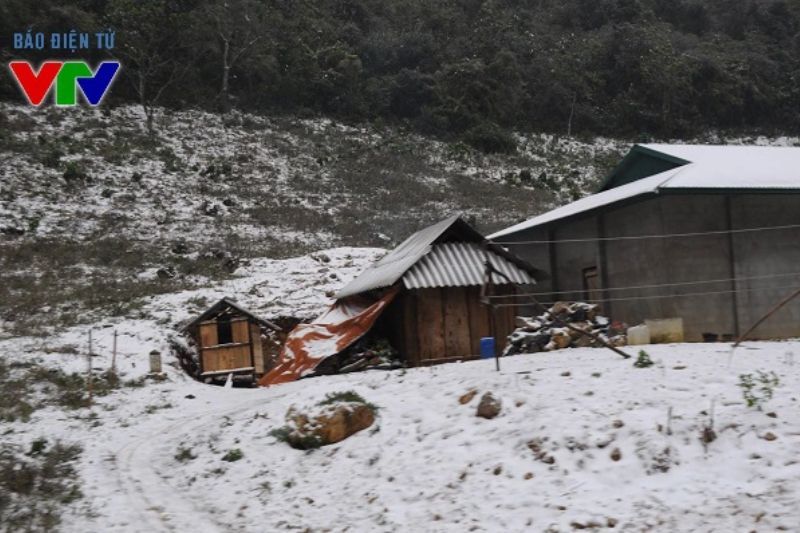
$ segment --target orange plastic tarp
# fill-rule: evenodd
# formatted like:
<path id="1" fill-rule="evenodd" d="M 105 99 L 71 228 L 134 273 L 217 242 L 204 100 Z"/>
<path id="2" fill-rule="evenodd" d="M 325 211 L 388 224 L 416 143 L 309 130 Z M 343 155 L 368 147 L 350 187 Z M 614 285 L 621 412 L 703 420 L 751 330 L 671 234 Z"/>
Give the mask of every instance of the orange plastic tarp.
<path id="1" fill-rule="evenodd" d="M 394 298 L 399 290 L 396 286 L 376 301 L 356 296 L 335 302 L 327 312 L 311 323 L 298 325 L 290 333 L 281 351 L 278 364 L 258 381 L 260 386 L 265 386 L 294 381 L 312 372 L 325 358 L 338 354 L 360 338 L 370 330 L 377 319 Z"/>

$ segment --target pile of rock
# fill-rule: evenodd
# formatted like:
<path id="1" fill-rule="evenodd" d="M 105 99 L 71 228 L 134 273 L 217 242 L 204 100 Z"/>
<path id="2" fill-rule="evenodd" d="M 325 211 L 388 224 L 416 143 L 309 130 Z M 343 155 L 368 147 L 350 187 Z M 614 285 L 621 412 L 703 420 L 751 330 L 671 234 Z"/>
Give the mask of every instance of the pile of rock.
<path id="1" fill-rule="evenodd" d="M 508 338 L 508 343 L 502 355 L 511 355 L 521 353 L 534 353 L 574 347 L 600 346 L 602 344 L 587 335 L 581 334 L 580 331 L 588 332 L 596 336 L 614 346 L 622 346 L 626 344 L 626 325 L 618 323 L 613 323 L 607 318 L 598 314 L 598 305 L 582 302 L 556 302 L 546 313 L 535 317 L 516 317 L 516 329 Z"/>

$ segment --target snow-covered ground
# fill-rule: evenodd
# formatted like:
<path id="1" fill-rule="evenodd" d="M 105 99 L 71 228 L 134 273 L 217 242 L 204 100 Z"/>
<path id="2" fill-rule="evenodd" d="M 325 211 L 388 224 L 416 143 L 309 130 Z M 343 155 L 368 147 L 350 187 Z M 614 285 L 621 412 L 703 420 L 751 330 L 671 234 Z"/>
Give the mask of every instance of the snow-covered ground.
<path id="1" fill-rule="evenodd" d="M 800 388 L 800 341 L 749 343 L 734 351 L 727 344 L 689 344 L 644 346 L 657 364 L 641 370 L 607 350 L 586 348 L 504 358 L 497 373 L 491 360 L 396 371 L 377 371 L 311 379 L 265 389 L 229 389 L 196 383 L 169 366 L 167 381 L 119 390 L 97 400 L 93 408 L 69 412 L 50 407 L 35 412 L 30 421 L 5 424 L 4 439 L 25 449 L 36 437 L 82 443 L 84 450 L 79 467 L 84 497 L 65 510 L 64 531 L 469 531 L 568 531 L 585 526 L 630 531 L 796 531 L 800 524 L 800 423 L 797 392 Z M 269 434 L 283 425 L 288 407 L 315 404 L 328 393 L 353 390 L 380 408 L 375 426 L 335 445 L 305 452 L 293 449 Z M 781 382 L 761 410 L 746 406 L 739 386 L 740 374 L 774 371 Z M 502 400 L 502 412 L 490 421 L 474 416 L 480 395 L 489 391 Z M 244 457 L 236 462 L 223 461 L 224 454 L 238 448 Z M 705 444 L 701 438 L 705 426 L 712 426 L 717 438 Z M 461 405 L 458 398 L 473 388 L 479 392 L 469 404 Z M 137 366 L 146 366 L 146 355 L 141 355 Z"/>

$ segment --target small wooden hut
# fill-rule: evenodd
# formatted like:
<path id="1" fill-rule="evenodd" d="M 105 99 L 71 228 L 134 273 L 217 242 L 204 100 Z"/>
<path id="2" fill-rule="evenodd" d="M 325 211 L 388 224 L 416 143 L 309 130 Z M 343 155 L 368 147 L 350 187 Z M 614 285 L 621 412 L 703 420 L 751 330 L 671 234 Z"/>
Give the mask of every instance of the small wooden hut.
<path id="1" fill-rule="evenodd" d="M 185 329 L 195 341 L 198 353 L 200 378 L 208 382 L 233 374 L 237 378 L 254 380 L 268 371 L 275 351 L 262 342 L 262 330 L 281 331 L 279 326 L 258 316 L 237 304 L 234 300 L 226 297 L 216 303 L 189 323 Z"/>
<path id="2" fill-rule="evenodd" d="M 512 294 L 520 287 L 530 286 L 546 274 L 499 246 L 493 245 L 459 216 L 454 216 L 416 233 L 342 289 L 336 296 L 341 302 L 358 295 L 375 294 L 388 287 L 398 287 L 397 295 L 375 323 L 372 331 L 386 338 L 403 356 L 409 366 L 420 366 L 476 358 L 480 352 L 480 338 L 490 336 L 495 337 L 499 350 L 503 349 L 507 337 L 514 329 L 515 311 L 513 307 L 499 307 L 492 318 L 489 308 L 480 300 L 487 258 L 504 276 L 493 275 L 492 290 L 494 295 Z"/>

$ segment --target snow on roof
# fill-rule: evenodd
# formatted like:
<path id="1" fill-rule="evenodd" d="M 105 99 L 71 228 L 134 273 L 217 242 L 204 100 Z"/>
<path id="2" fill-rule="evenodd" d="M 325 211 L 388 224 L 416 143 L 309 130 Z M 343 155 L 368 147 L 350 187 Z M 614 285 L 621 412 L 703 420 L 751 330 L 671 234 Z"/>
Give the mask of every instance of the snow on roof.
<path id="1" fill-rule="evenodd" d="M 430 251 L 432 244 L 460 218 L 457 214 L 440 222 L 414 233 L 388 254 L 367 269 L 343 288 L 335 297 L 341 298 L 392 285 L 402 277 L 409 268 Z"/>
<path id="2" fill-rule="evenodd" d="M 683 171 L 660 187 L 664 188 L 789 189 L 800 189 L 800 148 L 785 147 L 703 145 L 644 144 L 643 147 L 688 161 L 690 164 L 683 166 Z"/>
<path id="3" fill-rule="evenodd" d="M 658 192 L 660 186 L 685 167 L 679 167 L 661 173 L 595 194 L 583 198 L 555 209 L 533 218 L 510 227 L 489 236 L 489 239 L 493 239 L 574 215 L 618 202 L 625 199 L 650 193 L 654 194 Z"/>
<path id="4" fill-rule="evenodd" d="M 800 189 L 800 148 L 785 147 L 698 145 L 643 144 L 638 146 L 687 161 L 685 165 L 586 197 L 490 235 L 488 239 L 494 239 L 638 196 L 648 194 L 655 194 L 665 189 Z"/>
<path id="5" fill-rule="evenodd" d="M 390 286 L 402 279 L 406 288 L 418 288 L 480 285 L 483 281 L 483 270 L 487 252 L 482 246 L 486 239 L 456 215 L 415 233 L 348 284 L 335 297 L 339 299 L 376 289 Z M 517 284 L 534 284 L 537 276 L 544 278 L 546 274 L 500 247 L 489 245 L 488 256 L 495 268 Z M 509 281 L 501 276 L 495 276 L 494 282 L 500 284 Z M 442 237 L 456 240 L 456 242 L 442 242 Z M 452 229 L 458 232 L 447 232 Z"/>

